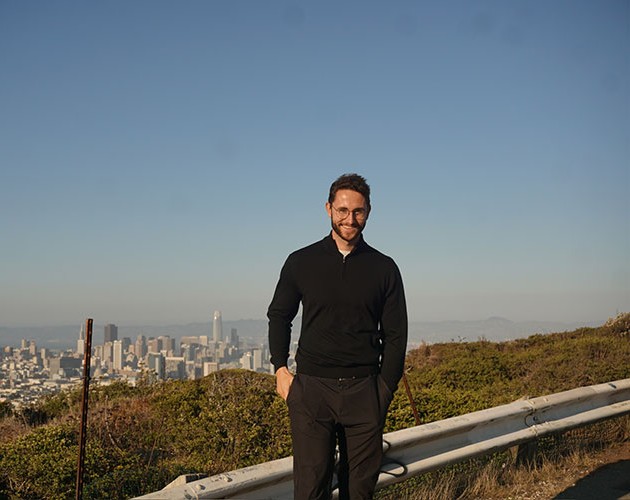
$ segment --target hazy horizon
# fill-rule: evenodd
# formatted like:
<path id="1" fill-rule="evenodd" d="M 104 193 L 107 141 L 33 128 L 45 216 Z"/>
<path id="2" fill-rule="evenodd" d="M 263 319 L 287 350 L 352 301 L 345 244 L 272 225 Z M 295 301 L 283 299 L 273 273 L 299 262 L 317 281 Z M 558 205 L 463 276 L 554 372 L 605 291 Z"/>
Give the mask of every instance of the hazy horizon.
<path id="1" fill-rule="evenodd" d="M 410 319 L 408 323 L 434 323 L 457 322 L 471 323 L 472 322 L 481 322 L 493 320 L 504 320 L 515 323 L 552 323 L 572 325 L 575 324 L 596 324 L 603 323 L 609 319 L 628 311 L 617 311 L 612 313 L 604 318 L 594 318 L 587 320 L 534 319 L 524 319 L 516 320 L 508 317 L 500 316 L 491 316 L 483 318 L 452 318 L 430 319 Z M 212 326 L 212 318 L 205 320 L 160 323 L 148 321 L 144 322 L 135 322 L 97 321 L 92 318 L 94 327 L 102 327 L 107 324 L 112 323 L 119 327 L 132 328 L 152 327 L 163 328 L 206 324 Z M 12 324 L 0 322 L 0 328 L 21 328 L 76 327 L 78 329 L 84 324 L 88 317 L 83 320 L 78 322 L 69 321 L 54 323 L 20 323 Z M 240 318 L 236 319 L 223 317 L 223 323 L 254 322 L 267 321 L 266 317 L 252 318 Z M 301 315 L 297 314 L 296 321 L 299 321 Z"/>
<path id="2" fill-rule="evenodd" d="M 555 323 L 572 324 L 583 323 L 583 321 L 569 321 L 542 319 L 537 319 L 515 320 L 501 316 L 490 316 L 486 318 L 452 319 L 447 318 L 431 320 L 410 320 L 409 323 L 438 323 L 459 322 L 468 323 L 481 321 L 504 320 L 514 323 Z M 118 323 L 115 321 L 106 321 L 94 322 L 94 327 L 102 327 L 107 324 L 112 323 L 119 327 L 132 328 L 152 327 L 161 328 L 167 328 L 171 326 L 212 325 L 212 321 L 198 321 L 163 323 L 150 322 Z M 37 328 L 80 327 L 85 324 L 85 320 L 78 323 L 69 321 L 57 323 L 38 323 L 8 324 L 0 323 L 0 328 Z M 267 321 L 267 318 L 249 318 L 227 319 L 223 318 L 223 322 L 232 323 L 256 321 Z M 595 318 L 591 320 L 584 321 L 585 324 L 589 323 L 604 322 L 609 318 L 613 318 L 623 311 L 619 312 L 603 318 Z M 295 319 L 299 319 L 299 314 Z"/>
<path id="3" fill-rule="evenodd" d="M 543 334 L 569 331 L 584 327 L 594 327 L 603 325 L 605 321 L 567 323 L 538 321 L 522 322 L 514 322 L 506 318 L 495 318 L 479 320 L 412 321 L 409 325 L 408 349 L 412 349 L 423 343 L 433 343 L 457 341 L 474 341 L 482 338 L 491 341 L 504 341 L 527 337 L 534 334 Z M 39 326 L 27 326 L 7 327 L 0 325 L 0 345 L 12 345 L 17 346 L 22 339 L 35 340 L 38 346 L 53 349 L 74 349 L 83 324 L 79 325 Z M 168 335 L 176 339 L 186 336 L 207 335 L 212 338 L 212 321 L 207 321 L 177 325 L 131 325 L 117 324 L 119 338 L 128 337 L 133 339 L 140 335 L 153 338 Z M 227 320 L 223 319 L 224 331 L 235 327 L 240 338 L 257 344 L 266 342 L 267 334 L 267 321 L 263 319 Z M 93 323 L 92 345 L 98 345 L 104 340 L 104 324 Z M 293 339 L 297 341 L 302 319 L 298 316 L 294 322 Z"/>

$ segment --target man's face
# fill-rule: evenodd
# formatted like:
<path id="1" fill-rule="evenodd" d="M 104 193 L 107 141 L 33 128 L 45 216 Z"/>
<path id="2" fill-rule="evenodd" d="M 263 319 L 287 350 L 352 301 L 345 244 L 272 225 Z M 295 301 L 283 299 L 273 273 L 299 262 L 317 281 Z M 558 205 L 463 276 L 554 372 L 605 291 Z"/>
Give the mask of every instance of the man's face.
<path id="1" fill-rule="evenodd" d="M 360 193 L 352 190 L 338 190 L 332 203 L 326 203 L 326 209 L 331 219 L 332 228 L 336 235 L 346 242 L 353 244 L 357 241 L 366 224 L 369 212 L 365 199 Z"/>

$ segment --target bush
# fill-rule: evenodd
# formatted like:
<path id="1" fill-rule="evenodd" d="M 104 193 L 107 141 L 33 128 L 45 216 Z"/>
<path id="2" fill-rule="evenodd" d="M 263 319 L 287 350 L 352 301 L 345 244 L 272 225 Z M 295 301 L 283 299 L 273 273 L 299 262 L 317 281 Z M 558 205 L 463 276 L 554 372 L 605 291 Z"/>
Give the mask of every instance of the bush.
<path id="1" fill-rule="evenodd" d="M 239 370 L 225 370 L 194 381 L 167 381 L 133 387 L 124 382 L 90 388 L 89 414 L 85 461 L 84 494 L 86 498 L 125 499 L 161 489 L 180 474 L 197 472 L 210 475 L 288 456 L 292 451 L 286 403 L 275 394 L 274 376 Z M 431 422 L 511 402 L 523 396 L 540 396 L 577 387 L 630 377 L 630 337 L 623 319 L 605 327 L 531 337 L 504 343 L 479 342 L 425 345 L 408 354 L 406 377 L 422 423 Z M 6 416 L 0 420 L 0 498 L 47 499 L 68 498 L 74 494 L 80 420 L 81 387 L 44 399 L 20 415 Z M 394 396 L 386 421 L 386 432 L 417 425 L 403 383 Z"/>
<path id="2" fill-rule="evenodd" d="M 11 443 L 0 444 L 0 493 L 9 496 L 17 496 L 23 499 L 65 499 L 73 495 L 75 487 L 78 450 L 78 445 L 75 434 L 72 430 L 62 426 L 43 426 L 35 429 L 28 434 L 21 436 Z"/>
<path id="3" fill-rule="evenodd" d="M 174 456 L 182 457 L 190 467 L 189 472 L 203 472 L 211 474 L 283 457 L 289 454 L 291 449 L 287 409 L 285 403 L 275 395 L 275 383 L 273 377 L 244 370 L 225 370 L 193 382 L 181 381 L 171 381 L 163 384 L 153 397 L 156 411 L 163 423 L 164 429 L 171 437 L 170 447 Z"/>

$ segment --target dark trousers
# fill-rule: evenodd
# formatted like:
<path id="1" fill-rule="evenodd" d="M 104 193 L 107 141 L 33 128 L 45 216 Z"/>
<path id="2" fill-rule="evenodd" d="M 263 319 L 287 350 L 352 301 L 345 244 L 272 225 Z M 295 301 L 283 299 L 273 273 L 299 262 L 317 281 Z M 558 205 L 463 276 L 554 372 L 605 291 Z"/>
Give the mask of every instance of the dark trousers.
<path id="1" fill-rule="evenodd" d="M 332 482 L 335 469 L 335 444 L 339 446 L 339 457 L 337 475 L 339 498 L 354 500 L 372 498 L 379 473 L 382 457 L 382 433 L 385 415 L 393 395 L 381 378 L 375 375 L 362 378 L 344 379 L 321 378 L 297 373 L 287 399 L 291 424 L 294 464 L 294 498 L 298 500 L 317 499 L 331 499 L 333 486 Z"/>

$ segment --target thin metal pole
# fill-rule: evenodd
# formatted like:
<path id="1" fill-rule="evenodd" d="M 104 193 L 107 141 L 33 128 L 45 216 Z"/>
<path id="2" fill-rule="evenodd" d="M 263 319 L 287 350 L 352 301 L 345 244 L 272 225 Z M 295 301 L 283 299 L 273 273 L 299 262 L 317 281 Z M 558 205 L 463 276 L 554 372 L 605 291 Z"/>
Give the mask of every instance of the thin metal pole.
<path id="1" fill-rule="evenodd" d="M 407 380 L 406 375 L 404 372 L 402 377 L 406 392 L 411 405 L 415 420 L 417 426 L 422 424 L 421 423 L 417 409 L 411 393 L 410 387 Z"/>
<path id="2" fill-rule="evenodd" d="M 84 347 L 83 380 L 82 408 L 79 444 L 79 451 L 76 482 L 76 500 L 82 500 L 83 481 L 84 469 L 84 457 L 86 440 L 89 392 L 90 368 L 91 358 L 91 346 L 93 319 L 86 319 L 86 335 Z"/>

